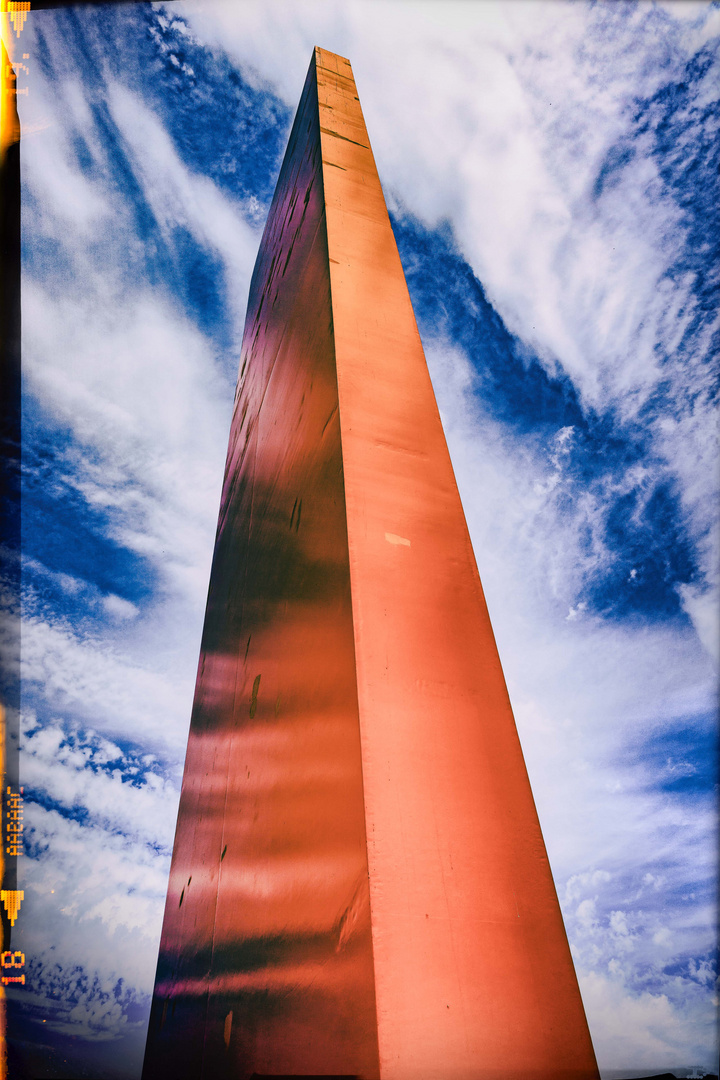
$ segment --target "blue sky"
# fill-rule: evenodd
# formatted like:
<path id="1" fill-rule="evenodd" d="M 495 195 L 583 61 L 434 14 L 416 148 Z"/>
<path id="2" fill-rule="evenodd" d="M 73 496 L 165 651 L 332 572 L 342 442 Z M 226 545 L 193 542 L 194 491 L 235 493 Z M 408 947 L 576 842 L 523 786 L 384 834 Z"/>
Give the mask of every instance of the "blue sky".
<path id="1" fill-rule="evenodd" d="M 15 1023 L 54 1076 L 65 1059 L 92 1077 L 137 1077 L 154 971 L 247 292 L 259 238 L 313 45 L 350 57 L 435 387 L 501 654 L 601 1068 L 654 1071 L 714 1061 L 717 600 L 717 136 L 718 5 L 404 0 L 309 3 L 182 3 L 32 13 L 25 30 L 30 71 L 23 107 L 24 496 L 23 775 L 30 804 L 23 942 L 32 978 L 13 1004 Z"/>

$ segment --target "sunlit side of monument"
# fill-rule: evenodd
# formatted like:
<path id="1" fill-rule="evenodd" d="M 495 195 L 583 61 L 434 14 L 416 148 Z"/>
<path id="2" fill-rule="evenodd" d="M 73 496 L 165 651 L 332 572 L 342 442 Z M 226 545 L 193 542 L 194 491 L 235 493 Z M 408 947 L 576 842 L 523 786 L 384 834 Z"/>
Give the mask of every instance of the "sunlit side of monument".
<path id="1" fill-rule="evenodd" d="M 291 134 L 252 279 L 143 1078 L 189 1080 L 258 1075 L 346 1074 L 385 1080 L 596 1080 L 598 1073 L 538 820 L 442 427 L 348 60 L 316 48 Z"/>

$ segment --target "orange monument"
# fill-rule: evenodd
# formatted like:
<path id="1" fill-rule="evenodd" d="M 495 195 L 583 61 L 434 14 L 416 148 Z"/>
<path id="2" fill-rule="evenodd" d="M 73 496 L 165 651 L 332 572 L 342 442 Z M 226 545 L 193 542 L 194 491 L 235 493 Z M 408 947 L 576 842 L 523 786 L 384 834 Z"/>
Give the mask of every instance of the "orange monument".
<path id="1" fill-rule="evenodd" d="M 543 840 L 443 431 L 349 63 L 338 55 L 315 49 L 259 252 L 251 287 L 145 1062 L 143 1080 L 215 1080 L 261 1076 L 345 1075 L 380 1080 L 597 1080 L 596 1064 Z"/>

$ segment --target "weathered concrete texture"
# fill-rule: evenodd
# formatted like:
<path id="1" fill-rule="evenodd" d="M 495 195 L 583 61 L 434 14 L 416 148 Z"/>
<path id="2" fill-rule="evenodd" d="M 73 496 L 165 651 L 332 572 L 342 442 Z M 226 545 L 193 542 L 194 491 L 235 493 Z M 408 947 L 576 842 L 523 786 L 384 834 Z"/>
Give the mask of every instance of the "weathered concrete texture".
<path id="1" fill-rule="evenodd" d="M 143 1080 L 345 1073 L 385 1080 L 595 1080 L 597 1070 L 534 804 L 442 428 L 348 60 L 318 49 L 313 58 L 268 220 L 252 282 Z"/>

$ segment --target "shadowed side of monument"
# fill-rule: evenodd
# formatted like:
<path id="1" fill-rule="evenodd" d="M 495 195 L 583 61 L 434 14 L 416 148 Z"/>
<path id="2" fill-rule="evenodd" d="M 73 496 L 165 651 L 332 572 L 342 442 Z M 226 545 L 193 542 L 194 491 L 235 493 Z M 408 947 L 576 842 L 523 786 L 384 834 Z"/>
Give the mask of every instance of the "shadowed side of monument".
<path id="1" fill-rule="evenodd" d="M 597 1080 L 597 1069 L 537 816 L 447 447 L 349 63 L 335 54 L 315 49 L 252 279 L 143 1080 L 341 1074 L 381 1080 Z"/>
<path id="2" fill-rule="evenodd" d="M 144 1072 L 145 1080 L 306 1073 L 378 1075 L 365 834 L 346 525 L 314 69 L 306 82 L 252 280 L 172 865 Z"/>

